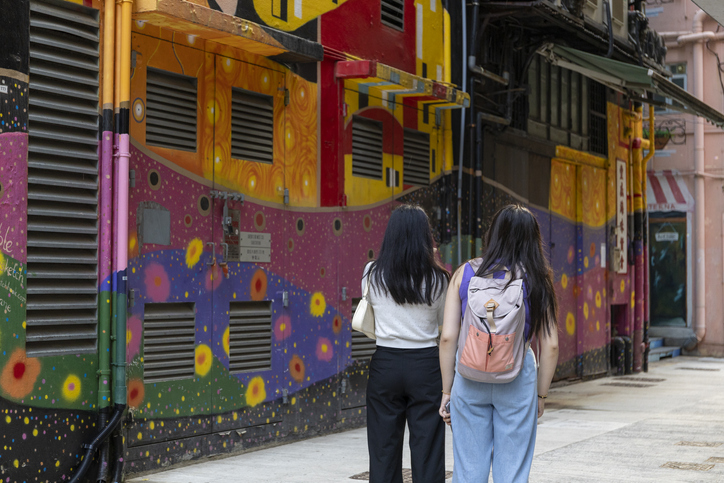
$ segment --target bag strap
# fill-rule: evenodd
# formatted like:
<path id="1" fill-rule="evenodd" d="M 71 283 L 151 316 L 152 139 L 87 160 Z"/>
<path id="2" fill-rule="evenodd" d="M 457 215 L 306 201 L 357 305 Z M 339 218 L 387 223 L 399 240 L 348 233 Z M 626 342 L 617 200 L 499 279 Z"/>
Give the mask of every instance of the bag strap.
<path id="1" fill-rule="evenodd" d="M 367 278 L 364 292 L 362 298 L 368 301 L 368 295 L 369 291 L 371 274 L 368 271 Z"/>

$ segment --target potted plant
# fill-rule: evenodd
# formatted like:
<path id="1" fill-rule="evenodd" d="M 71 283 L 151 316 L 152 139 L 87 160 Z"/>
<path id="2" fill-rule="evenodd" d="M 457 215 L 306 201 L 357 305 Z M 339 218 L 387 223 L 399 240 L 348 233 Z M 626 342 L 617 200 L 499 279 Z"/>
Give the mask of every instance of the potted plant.
<path id="1" fill-rule="evenodd" d="M 656 150 L 663 150 L 666 146 L 671 138 L 671 133 L 669 129 L 655 129 L 654 134 L 654 141 Z M 649 129 L 643 129 L 643 138 L 649 139 Z"/>

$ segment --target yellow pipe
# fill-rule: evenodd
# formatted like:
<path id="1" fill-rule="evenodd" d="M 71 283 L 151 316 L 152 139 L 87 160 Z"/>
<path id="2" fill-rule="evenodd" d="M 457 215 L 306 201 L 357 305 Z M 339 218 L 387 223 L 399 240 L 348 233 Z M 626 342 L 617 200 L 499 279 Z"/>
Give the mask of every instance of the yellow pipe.
<path id="1" fill-rule="evenodd" d="M 130 81 L 131 43 L 132 21 L 132 6 L 133 0 L 117 0 L 117 5 L 121 3 L 121 35 L 120 58 L 120 83 L 119 87 L 120 95 L 120 102 L 119 107 L 129 109 L 130 107 Z"/>
<path id="2" fill-rule="evenodd" d="M 646 174 L 648 162 L 654 157 L 656 151 L 655 144 L 655 111 L 653 105 L 649 105 L 649 116 L 648 120 L 649 124 L 649 151 L 642 161 L 643 176 L 642 196 L 644 207 L 648 206 L 647 203 L 647 178 Z"/>
<path id="3" fill-rule="evenodd" d="M 113 110 L 114 94 L 114 81 L 115 77 L 114 66 L 115 22 L 115 9 L 114 0 L 106 0 L 104 4 L 103 43 L 103 74 L 102 83 L 102 110 Z"/>
<path id="4" fill-rule="evenodd" d="M 116 0 L 115 11 L 115 44 L 114 48 L 115 56 L 114 72 L 115 76 L 114 105 L 115 114 L 118 114 L 118 111 L 120 103 L 120 84 L 121 74 L 120 69 L 122 25 L 121 4 L 120 0 Z"/>

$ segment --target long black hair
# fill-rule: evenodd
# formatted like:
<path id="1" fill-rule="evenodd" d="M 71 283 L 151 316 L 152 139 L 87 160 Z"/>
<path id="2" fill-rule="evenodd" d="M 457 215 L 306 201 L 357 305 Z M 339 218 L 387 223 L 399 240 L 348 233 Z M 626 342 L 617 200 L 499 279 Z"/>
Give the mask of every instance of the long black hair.
<path id="1" fill-rule="evenodd" d="M 378 257 L 372 264 L 369 271 L 373 284 L 392 297 L 397 304 L 424 304 L 431 305 L 446 286 L 445 282 L 449 279 L 449 274 L 435 256 L 433 236 L 429 220 L 425 212 L 420 207 L 411 205 L 401 205 L 393 211 L 389 220 Z"/>
<path id="2" fill-rule="evenodd" d="M 525 207 L 517 205 L 508 205 L 499 210 L 493 217 L 491 225 L 486 236 L 486 245 L 483 256 L 483 262 L 475 275 L 482 276 L 505 266 L 513 270 L 522 270 L 525 276 L 531 314 L 531 334 L 539 334 L 542 329 L 547 335 L 557 327 L 557 301 L 553 281 L 553 272 L 543 252 L 540 228 L 535 216 Z"/>

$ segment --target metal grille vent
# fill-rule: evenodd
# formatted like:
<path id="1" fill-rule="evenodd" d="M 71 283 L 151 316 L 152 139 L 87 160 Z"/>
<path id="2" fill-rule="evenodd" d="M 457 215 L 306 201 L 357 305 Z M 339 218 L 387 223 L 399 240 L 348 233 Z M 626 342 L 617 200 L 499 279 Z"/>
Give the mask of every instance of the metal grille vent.
<path id="1" fill-rule="evenodd" d="M 272 312 L 271 301 L 263 301 L 259 302 L 230 302 L 229 311 L 230 316 L 229 351 L 229 372 L 234 372 L 266 370 L 271 369 Z"/>
<path id="2" fill-rule="evenodd" d="M 399 30 L 404 31 L 404 0 L 381 0 L 381 22 L 386 25 Z"/>
<path id="3" fill-rule="evenodd" d="M 232 98 L 231 113 L 232 117 L 231 134 L 231 150 L 232 158 L 273 164 L 274 114 L 274 100 L 272 96 L 263 95 L 232 87 Z"/>
<path id="4" fill-rule="evenodd" d="M 149 303 L 144 305 L 143 340 L 144 348 L 143 353 L 144 375 L 144 383 L 150 383 L 173 380 L 193 378 L 195 371 L 195 303 Z"/>
<path id="5" fill-rule="evenodd" d="M 375 340 L 369 339 L 364 333 L 352 330 L 351 353 L 351 359 L 359 361 L 370 360 L 376 349 L 376 344 Z M 355 297 L 352 301 L 352 314 L 353 316 L 358 304 L 361 299 Z"/>
<path id="6" fill-rule="evenodd" d="M 28 356 L 60 355 L 95 352 L 97 337 L 97 235 L 99 38 L 98 11 L 68 3 L 63 4 L 32 0 L 30 4 L 30 52 L 29 117 L 27 272 L 27 317 L 26 348 Z"/>
<path id="7" fill-rule="evenodd" d="M 382 122 L 371 120 L 357 116 L 353 116 L 352 159 L 352 172 L 354 176 L 364 177 L 381 180 L 383 177 L 383 126 Z"/>
<path id="8" fill-rule="evenodd" d="M 430 147 L 429 134 L 414 130 L 406 129 L 404 133 L 404 149 L 403 180 L 404 183 L 418 186 L 428 186 L 430 182 Z"/>
<path id="9" fill-rule="evenodd" d="M 197 148 L 197 78 L 148 67 L 147 72 L 146 115 L 146 144 L 165 148 L 195 152 Z"/>

